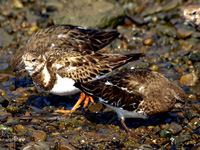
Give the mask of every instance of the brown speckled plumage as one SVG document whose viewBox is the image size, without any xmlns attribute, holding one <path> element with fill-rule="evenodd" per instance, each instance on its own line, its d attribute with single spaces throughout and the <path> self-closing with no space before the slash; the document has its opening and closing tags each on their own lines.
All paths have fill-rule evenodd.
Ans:
<svg viewBox="0 0 200 150">
<path fill-rule="evenodd" d="M 32 77 L 34 83 L 37 87 L 46 91 L 50 91 L 57 82 L 56 74 L 63 78 L 71 79 L 75 82 L 88 82 L 94 80 L 111 72 L 115 69 L 129 62 L 134 60 L 138 60 L 144 54 L 140 53 L 123 55 L 119 54 L 100 54 L 96 52 L 90 51 L 87 52 L 83 51 L 74 51 L 76 50 L 70 51 L 60 50 L 56 52 L 52 51 L 44 54 L 40 54 L 36 51 L 29 51 L 23 55 L 23 62 L 25 65 L 26 69 L 30 71 L 29 73 Z M 45 82 L 45 72 L 49 74 L 46 78 L 50 78 L 46 84 Z"/>
<path fill-rule="evenodd" d="M 183 11 L 183 15 L 186 23 L 196 27 L 198 31 L 199 29 L 200 31 L 200 5 L 190 5 L 186 7 L 185 7 Z"/>
<path fill-rule="evenodd" d="M 162 74 L 146 69 L 134 69 L 132 70 L 122 71 L 108 77 L 97 80 L 87 83 L 78 83 L 74 84 L 84 92 L 95 97 L 98 97 L 101 102 L 112 108 L 112 106 L 118 108 L 117 113 L 121 119 L 128 118 L 143 118 L 160 113 L 166 112 L 182 103 L 184 103 L 186 99 L 186 95 L 184 91 L 178 86 L 172 83 L 166 78 Z M 128 115 L 127 117 L 127 112 L 140 114 L 143 116 L 131 115 L 133 116 Z M 120 111 L 122 110 L 126 110 L 126 113 Z"/>
<path fill-rule="evenodd" d="M 56 46 L 59 50 L 61 48 L 67 51 L 74 49 L 81 51 L 83 50 L 86 51 L 96 51 L 104 47 L 114 40 L 116 38 L 120 35 L 117 31 L 102 31 L 83 28 L 77 26 L 69 25 L 55 25 L 44 29 L 41 29 L 33 35 L 25 46 L 17 50 L 15 54 L 13 56 L 11 61 L 11 65 L 12 65 L 14 69 L 21 61 L 22 59 L 22 55 L 26 53 L 27 51 L 34 50 L 41 54 L 45 53 L 52 50 L 52 48 L 56 49 Z"/>
</svg>

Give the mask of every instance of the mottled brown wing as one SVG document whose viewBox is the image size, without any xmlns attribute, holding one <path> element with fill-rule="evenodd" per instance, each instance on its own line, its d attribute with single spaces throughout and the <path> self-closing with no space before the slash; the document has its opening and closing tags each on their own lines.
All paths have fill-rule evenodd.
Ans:
<svg viewBox="0 0 200 150">
<path fill-rule="evenodd" d="M 127 91 L 133 91 L 134 93 L 138 93 L 142 95 L 143 99 L 144 99 L 142 103 L 138 105 L 138 107 L 136 111 L 145 111 L 147 115 L 151 116 L 152 115 L 168 111 L 173 108 L 177 105 L 182 106 L 180 105 L 184 104 L 187 97 L 184 91 L 179 86 L 172 83 L 160 73 L 156 72 L 146 69 L 132 69 L 134 70 L 123 71 L 108 78 L 107 80 L 114 85 L 121 88 L 125 89 L 126 87 Z M 121 80 L 120 78 L 121 75 Z"/>
<path fill-rule="evenodd" d="M 53 43 L 55 46 L 60 47 L 73 48 L 79 50 L 87 50 L 96 51 L 104 47 L 110 43 L 116 38 L 119 36 L 119 32 L 115 31 L 102 31 L 90 29 L 88 29 L 76 26 L 68 25 L 55 25 L 48 28 L 39 30 L 35 35 L 34 34 L 30 40 L 29 39 L 28 45 L 38 48 L 39 47 L 43 48 L 46 47 L 51 47 Z"/>
<path fill-rule="evenodd" d="M 103 76 L 111 72 L 115 69 L 129 62 L 134 60 L 138 60 L 143 55 L 142 53 L 130 54 L 126 55 L 114 54 L 102 54 L 91 52 L 89 52 L 93 54 L 89 54 L 82 52 L 76 51 L 73 51 L 66 53 L 66 55 L 62 54 L 60 58 L 56 60 L 56 64 L 61 64 L 59 65 L 63 67 L 58 68 L 58 73 L 61 77 L 65 77 L 72 78 L 76 81 L 83 82 L 87 82 Z"/>
<path fill-rule="evenodd" d="M 112 84 L 112 83 L 107 80 L 109 78 L 104 78 L 102 79 L 101 79 L 85 83 L 75 83 L 76 88 L 77 87 L 87 94 L 91 96 L 96 97 L 100 99 L 102 103 L 117 107 L 121 108 L 125 110 L 132 111 L 136 110 L 138 106 L 141 102 L 143 99 L 142 95 L 136 92 L 132 91 L 131 93 L 129 92 L 127 92 L 126 88 L 121 88 Z M 117 81 L 118 80 L 121 84 L 121 79 L 123 78 L 116 78 L 115 81 Z"/>
<path fill-rule="evenodd" d="M 103 31 L 88 29 L 82 28 L 77 26 L 67 25 L 56 25 L 43 29 L 41 29 L 33 35 L 32 36 L 29 40 L 25 47 L 18 49 L 14 55 L 13 56 L 11 61 L 11 65 L 15 68 L 21 61 L 21 58 L 23 54 L 27 51 L 31 50 L 35 50 L 42 54 L 52 50 L 53 47 L 61 48 L 67 51 L 74 49 L 81 51 L 96 51 L 104 47 L 109 44 L 115 39 L 119 36 L 119 32 L 115 31 Z"/>
<path fill-rule="evenodd" d="M 176 103 L 183 102 L 183 104 L 186 99 L 186 95 L 184 91 L 178 86 L 172 83 L 166 78 L 162 75 L 156 72 L 146 69 L 135 69 L 131 70 L 128 70 L 117 73 L 105 78 L 89 82 L 90 83 L 76 83 L 75 86 L 76 86 L 86 93 L 94 96 L 99 97 L 104 100 L 103 102 L 110 105 L 120 107 L 127 110 L 135 110 L 139 112 L 145 112 L 148 116 L 168 111 L 174 107 Z"/>
<path fill-rule="evenodd" d="M 19 49 L 16 51 L 17 52 L 13 54 L 11 60 L 11 65 L 14 69 L 15 68 L 19 65 L 22 60 L 22 56 L 24 52 L 26 49 L 23 48 L 25 47 Z"/>
</svg>

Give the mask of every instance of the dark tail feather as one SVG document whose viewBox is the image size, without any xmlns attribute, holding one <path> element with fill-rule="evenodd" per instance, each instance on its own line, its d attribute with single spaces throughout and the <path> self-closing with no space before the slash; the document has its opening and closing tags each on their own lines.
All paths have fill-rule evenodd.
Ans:
<svg viewBox="0 0 200 150">
<path fill-rule="evenodd" d="M 145 56 L 145 54 L 143 53 L 134 53 L 132 54 L 126 54 L 125 56 L 132 58 L 130 60 L 130 61 L 137 60 L 141 57 Z"/>
<path fill-rule="evenodd" d="M 127 58 L 122 57 L 120 61 L 120 59 L 118 59 L 117 63 L 114 64 L 116 64 L 115 69 L 127 64 L 128 63 L 134 61 L 139 60 L 141 56 L 142 57 L 146 55 L 143 53 L 134 53 L 132 54 L 127 54 L 123 55 Z"/>
<path fill-rule="evenodd" d="M 89 48 L 94 51 L 96 51 L 100 49 L 101 49 L 109 44 L 120 35 L 120 33 L 116 31 L 111 31 L 109 32 L 103 31 L 97 32 L 96 30 L 94 31 L 98 33 L 96 33 L 92 36 L 94 37 L 90 37 L 90 43 L 92 44 L 89 44 Z"/>
</svg>

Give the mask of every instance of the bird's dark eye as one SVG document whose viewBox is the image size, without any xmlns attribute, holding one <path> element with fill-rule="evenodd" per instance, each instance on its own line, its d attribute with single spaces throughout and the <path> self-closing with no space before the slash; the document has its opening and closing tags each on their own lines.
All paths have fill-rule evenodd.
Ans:
<svg viewBox="0 0 200 150">
<path fill-rule="evenodd" d="M 35 58 L 30 61 L 34 62 L 36 61 L 36 60 Z"/>
<path fill-rule="evenodd" d="M 195 11 L 190 14 L 191 15 L 196 15 L 196 11 Z"/>
</svg>

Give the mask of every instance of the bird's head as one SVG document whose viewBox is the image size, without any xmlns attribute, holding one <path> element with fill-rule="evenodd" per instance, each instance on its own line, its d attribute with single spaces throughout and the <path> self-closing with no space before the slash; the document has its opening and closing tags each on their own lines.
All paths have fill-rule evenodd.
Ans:
<svg viewBox="0 0 200 150">
<path fill-rule="evenodd" d="M 34 74 L 36 72 L 40 71 L 41 68 L 44 67 L 44 66 L 46 62 L 46 56 L 43 54 L 41 54 L 36 51 L 30 51 L 26 52 L 22 57 L 22 60 L 20 64 L 14 69 L 15 73 L 17 71 L 21 72 L 19 71 L 23 69 L 25 68 L 25 69 L 29 74 L 30 75 Z"/>
</svg>

